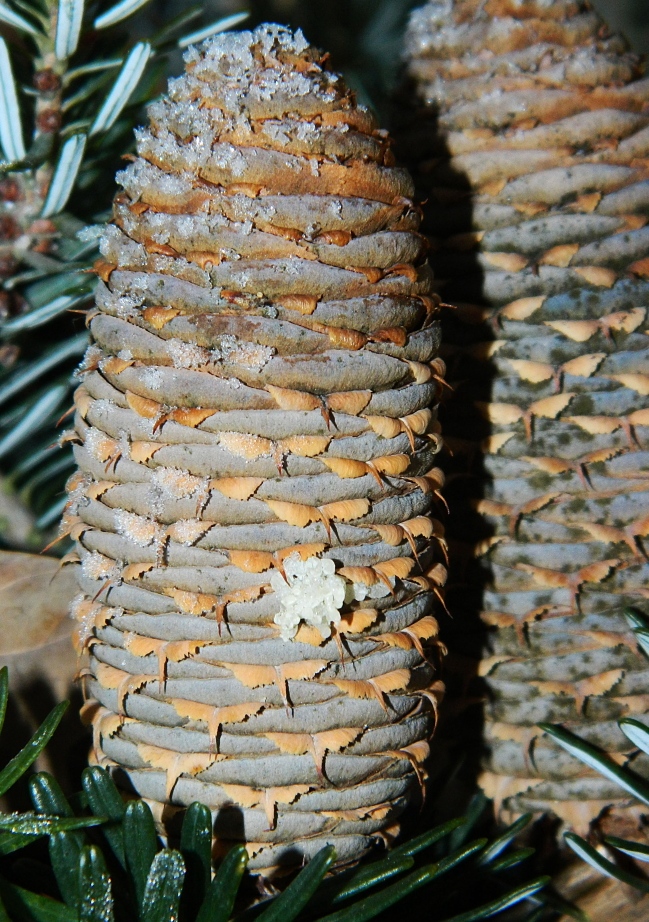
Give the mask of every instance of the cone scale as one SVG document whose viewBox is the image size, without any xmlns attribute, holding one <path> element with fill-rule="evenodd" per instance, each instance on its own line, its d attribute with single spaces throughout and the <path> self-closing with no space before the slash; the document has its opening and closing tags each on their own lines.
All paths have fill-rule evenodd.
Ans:
<svg viewBox="0 0 649 922">
<path fill-rule="evenodd" d="M 72 480 L 65 523 L 78 543 L 82 594 L 75 602 L 96 761 L 148 801 L 160 826 L 172 832 L 182 808 L 197 799 L 212 808 L 217 851 L 243 840 L 257 873 L 300 861 L 333 842 L 339 863 L 357 860 L 377 837 L 393 836 L 398 815 L 418 793 L 442 687 L 430 662 L 438 629 L 432 611 L 444 579 L 442 526 L 430 516 L 443 478 L 434 461 L 440 445 L 434 408 L 442 372 L 436 306 L 408 173 L 394 165 L 388 138 L 303 37 L 274 26 L 220 37 L 186 53 L 187 74 L 170 82 L 169 95 L 149 108 L 150 126 L 137 134 L 138 155 L 122 174 L 113 217 L 102 242 L 96 310 L 89 324 L 93 337 L 76 394 L 75 449 L 79 471 Z"/>
<path fill-rule="evenodd" d="M 649 84 L 638 60 L 585 3 L 562 0 L 455 2 L 432 2 L 414 13 L 408 34 L 408 72 L 416 88 L 419 112 L 402 131 L 403 146 L 417 162 L 416 180 L 428 200 L 426 226 L 435 250 L 432 260 L 444 299 L 458 306 L 447 314 L 444 355 L 455 390 L 442 421 L 454 454 L 449 464 L 450 537 L 455 568 L 450 606 L 463 633 L 448 640 L 470 673 L 477 668 L 486 681 L 485 727 L 487 755 L 481 784 L 505 811 L 549 810 L 584 829 L 615 802 L 622 811 L 623 792 L 553 745 L 536 726 L 543 721 L 560 723 L 642 773 L 648 768 L 616 726 L 618 718 L 647 712 L 647 667 L 622 612 L 625 604 L 643 603 L 647 582 L 646 536 L 649 522 L 648 281 Z M 466 621 L 474 611 L 487 638 L 479 665 L 481 634 Z"/>
</svg>

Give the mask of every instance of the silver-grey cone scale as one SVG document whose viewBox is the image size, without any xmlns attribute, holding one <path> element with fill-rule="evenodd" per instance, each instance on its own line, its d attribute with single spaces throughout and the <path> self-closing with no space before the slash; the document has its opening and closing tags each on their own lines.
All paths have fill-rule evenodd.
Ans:
<svg viewBox="0 0 649 922">
<path fill-rule="evenodd" d="M 434 0 L 413 14 L 407 39 L 408 73 L 415 86 L 417 113 L 402 133 L 426 205 L 426 229 L 432 238 L 434 266 L 444 298 L 458 306 L 447 314 L 444 355 L 455 392 L 448 404 L 446 428 L 453 472 L 449 533 L 458 576 L 449 603 L 459 628 L 451 639 L 458 664 L 464 652 L 475 658 L 477 645 L 462 616 L 476 609 L 488 641 L 480 664 L 463 662 L 486 679 L 485 730 L 488 752 L 482 784 L 508 811 L 549 810 L 582 828 L 614 808 L 621 821 L 626 799 L 620 788 L 559 749 L 537 728 L 544 721 L 560 723 L 643 774 L 649 767 L 616 725 L 620 716 L 642 717 L 649 709 L 647 664 L 623 615 L 625 605 L 644 605 L 649 579 L 646 537 L 649 532 L 649 305 L 649 84 L 640 62 L 581 0 Z"/>
<path fill-rule="evenodd" d="M 332 842 L 340 864 L 358 859 L 377 837 L 394 835 L 398 816 L 419 789 L 442 688 L 430 660 L 437 633 L 433 607 L 445 579 L 443 530 L 432 513 L 443 478 L 434 461 L 441 443 L 434 409 L 444 367 L 438 358 L 439 324 L 410 176 L 394 164 L 389 138 L 302 36 L 272 25 L 250 32 L 225 34 L 188 51 L 186 75 L 170 82 L 168 95 L 149 107 L 150 125 L 137 133 L 137 157 L 122 173 L 112 221 L 102 238 L 96 310 L 89 321 L 93 339 L 80 373 L 73 438 L 79 470 L 72 480 L 64 524 L 78 543 L 82 594 L 74 604 L 96 760 L 148 801 L 161 828 L 174 829 L 174 817 L 195 799 L 209 805 L 214 815 L 215 853 L 243 840 L 257 873 L 300 862 Z"/>
</svg>

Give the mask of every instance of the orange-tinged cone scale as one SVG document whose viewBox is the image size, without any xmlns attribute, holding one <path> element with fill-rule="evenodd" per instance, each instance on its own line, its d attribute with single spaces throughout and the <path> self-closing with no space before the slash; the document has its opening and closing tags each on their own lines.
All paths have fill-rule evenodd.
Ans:
<svg viewBox="0 0 649 922">
<path fill-rule="evenodd" d="M 440 441 L 434 408 L 444 367 L 438 358 L 439 326 L 411 178 L 395 164 L 387 136 L 303 37 L 275 25 L 225 35 L 186 52 L 186 75 L 170 82 L 168 95 L 149 107 L 150 126 L 137 133 L 137 157 L 120 175 L 112 222 L 102 238 L 96 311 L 89 322 L 93 340 L 79 375 L 74 435 L 79 472 L 72 478 L 65 525 L 77 542 L 82 594 L 74 604 L 96 760 L 148 801 L 159 824 L 173 835 L 183 807 L 198 799 L 212 809 L 217 852 L 243 840 L 257 873 L 300 862 L 331 842 L 340 864 L 358 859 L 376 839 L 395 835 L 398 815 L 418 793 L 442 687 L 431 664 L 438 628 L 431 611 L 445 581 L 443 528 L 433 515 L 443 477 L 434 464 Z"/>
<path fill-rule="evenodd" d="M 576 0 L 434 0 L 413 14 L 407 40 L 407 69 L 416 94 L 418 113 L 400 128 L 403 144 L 414 164 L 421 195 L 428 198 L 425 229 L 432 238 L 434 266 L 444 299 L 458 306 L 447 314 L 444 353 L 454 391 L 443 420 L 453 454 L 448 463 L 453 593 L 448 595 L 457 628 L 449 642 L 469 673 L 478 671 L 486 683 L 484 788 L 505 811 L 548 810 L 583 829 L 612 806 L 620 819 L 626 802 L 622 790 L 558 748 L 537 727 L 543 721 L 560 723 L 643 774 L 649 767 L 615 724 L 621 716 L 641 717 L 649 710 L 649 670 L 622 612 L 626 604 L 642 604 L 649 586 L 646 537 L 649 532 L 649 324 L 649 85 L 639 61 L 583 1 Z"/>
</svg>

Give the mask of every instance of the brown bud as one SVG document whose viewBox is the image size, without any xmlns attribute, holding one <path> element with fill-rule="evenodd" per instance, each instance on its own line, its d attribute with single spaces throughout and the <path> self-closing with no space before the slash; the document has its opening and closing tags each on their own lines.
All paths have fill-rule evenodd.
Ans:
<svg viewBox="0 0 649 922">
<path fill-rule="evenodd" d="M 20 352 L 19 347 L 14 344 L 5 344 L 0 349 L 0 367 L 6 370 L 12 367 L 18 359 Z M 7 316 L 10 312 L 0 300 L 0 316 Z"/>
<path fill-rule="evenodd" d="M 40 92 L 45 93 L 53 93 L 58 91 L 61 86 L 60 78 L 55 72 L 50 69 L 45 69 L 35 73 L 33 79 L 34 88 Z"/>
<path fill-rule="evenodd" d="M 39 131 L 46 133 L 54 133 L 61 127 L 61 113 L 57 110 L 48 108 L 41 111 L 38 115 L 36 121 Z"/>
<path fill-rule="evenodd" d="M 17 265 L 16 261 L 12 256 L 7 254 L 7 255 L 0 256 L 0 279 L 7 279 L 15 273 Z"/>
<path fill-rule="evenodd" d="M 14 202 L 19 200 L 23 197 L 21 189 L 17 181 L 13 178 L 7 178 L 0 181 L 0 200 L 7 202 Z"/>
<path fill-rule="evenodd" d="M 32 223 L 28 229 L 28 233 L 33 234 L 51 234 L 56 233 L 56 225 L 51 220 L 47 219 L 39 218 Z"/>
<path fill-rule="evenodd" d="M 28 229 L 28 233 L 34 235 L 38 239 L 32 243 L 32 251 L 39 253 L 47 253 L 51 251 L 52 247 L 52 237 L 57 231 L 56 227 L 53 222 L 47 219 L 36 219 Z"/>
<path fill-rule="evenodd" d="M 21 229 L 17 221 L 12 217 L 6 214 L 0 216 L 0 241 L 5 241 L 17 238 L 21 234 Z"/>
</svg>

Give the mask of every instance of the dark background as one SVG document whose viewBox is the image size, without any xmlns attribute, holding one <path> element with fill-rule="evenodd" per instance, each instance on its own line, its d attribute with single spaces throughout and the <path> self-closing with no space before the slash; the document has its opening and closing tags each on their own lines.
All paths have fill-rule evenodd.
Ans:
<svg viewBox="0 0 649 922">
<path fill-rule="evenodd" d="M 622 31 L 635 49 L 644 53 L 649 52 L 649 0 L 592 0 L 593 4 L 610 25 L 617 30 Z"/>
</svg>

